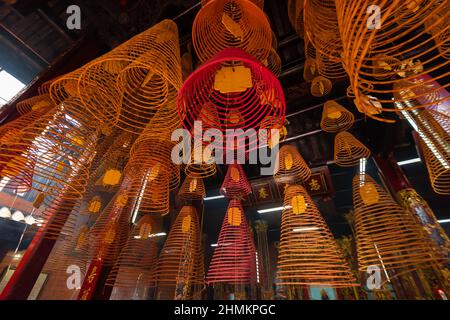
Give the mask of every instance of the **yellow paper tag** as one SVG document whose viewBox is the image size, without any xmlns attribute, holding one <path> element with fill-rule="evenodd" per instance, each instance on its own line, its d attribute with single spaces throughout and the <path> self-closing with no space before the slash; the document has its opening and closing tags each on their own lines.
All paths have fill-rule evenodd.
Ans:
<svg viewBox="0 0 450 320">
<path fill-rule="evenodd" d="M 225 13 L 223 13 L 222 19 L 222 23 L 229 32 L 235 37 L 241 40 L 243 40 L 242 39 L 244 35 L 242 30 L 238 23 L 237 23 L 229 16 Z"/>
<path fill-rule="evenodd" d="M 191 228 L 191 224 L 192 218 L 189 214 L 188 216 L 184 217 L 182 223 L 182 231 L 183 233 L 187 233 L 189 232 Z"/>
<path fill-rule="evenodd" d="M 243 66 L 237 66 L 233 67 L 223 66 L 217 73 L 215 77 L 214 89 L 222 93 L 236 93 L 243 92 L 253 86 L 251 70 Z"/>
<path fill-rule="evenodd" d="M 379 195 L 376 188 L 374 184 L 370 182 L 367 182 L 359 188 L 359 192 L 362 199 L 365 205 L 371 205 L 377 203 L 379 199 Z"/>
<path fill-rule="evenodd" d="M 292 212 L 295 214 L 300 214 L 305 213 L 307 206 L 307 204 L 304 197 L 301 195 L 297 195 L 293 197 L 291 201 L 292 208 Z"/>
<path fill-rule="evenodd" d="M 228 209 L 228 223 L 233 226 L 240 226 L 241 222 L 241 217 L 242 213 L 240 209 L 240 208 L 233 207 Z"/>
<path fill-rule="evenodd" d="M 239 182 L 240 178 L 240 174 L 238 169 L 234 167 L 231 167 L 230 175 L 233 181 L 235 182 Z"/>
</svg>

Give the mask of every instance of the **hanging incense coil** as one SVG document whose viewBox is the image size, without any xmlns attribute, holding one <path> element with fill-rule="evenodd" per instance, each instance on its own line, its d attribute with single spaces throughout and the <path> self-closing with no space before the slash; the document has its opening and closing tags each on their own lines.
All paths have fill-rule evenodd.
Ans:
<svg viewBox="0 0 450 320">
<path fill-rule="evenodd" d="M 23 115 L 32 111 L 36 111 L 40 109 L 45 112 L 47 110 L 55 106 L 48 94 L 44 94 L 42 95 L 34 96 L 34 97 L 27 99 L 17 103 L 16 108 L 18 112 L 22 115 Z"/>
<path fill-rule="evenodd" d="M 148 123 L 160 106 L 174 102 L 181 83 L 181 64 L 176 23 L 170 20 L 164 20 L 151 28 L 141 33 L 104 55 L 94 60 L 83 67 L 83 71 L 79 80 L 78 90 L 80 94 L 80 99 L 91 114 L 102 123 L 107 123 L 113 125 L 117 124 L 120 128 L 133 132 L 140 132 Z"/>
<path fill-rule="evenodd" d="M 282 64 L 281 59 L 275 49 L 272 49 L 267 59 L 262 63 L 270 70 L 271 70 L 274 75 L 278 77 L 281 73 L 282 69 Z"/>
<path fill-rule="evenodd" d="M 220 189 L 220 194 L 221 194 L 228 198 L 237 199 L 241 199 L 249 195 L 252 191 L 251 186 L 249 182 L 241 165 L 239 164 L 231 164 L 228 166 L 228 170 L 224 180 Z"/>
<path fill-rule="evenodd" d="M 311 94 L 316 97 L 322 97 L 327 95 L 331 92 L 332 86 L 332 82 L 328 79 L 319 75 L 312 80 L 311 87 Z"/>
<path fill-rule="evenodd" d="M 204 277 L 204 267 L 203 256 L 201 246 L 201 237 L 199 221 L 197 213 L 194 207 L 190 206 L 184 206 L 181 210 L 172 226 L 159 258 L 155 277 L 158 293 L 158 299 L 178 299 L 176 300 L 198 299 L 201 293 L 204 289 L 205 282 Z"/>
<path fill-rule="evenodd" d="M 310 82 L 318 76 L 318 68 L 317 63 L 315 59 L 308 58 L 305 60 L 305 64 L 303 73 L 303 77 L 305 81 Z"/>
<path fill-rule="evenodd" d="M 83 67 L 61 76 L 55 79 L 51 82 L 49 90 L 49 94 L 56 105 L 59 105 L 67 99 L 72 98 L 79 98 L 80 96 L 78 89 L 78 82 L 83 71 Z"/>
<path fill-rule="evenodd" d="M 288 14 L 291 25 L 292 25 L 297 33 L 300 37 L 303 37 L 304 33 L 304 16 L 303 12 L 304 8 L 304 1 L 302 0 L 288 0 Z"/>
<path fill-rule="evenodd" d="M 186 178 L 181 187 L 178 193 L 178 198 L 181 200 L 189 201 L 194 200 L 202 200 L 206 195 L 205 187 L 204 184 L 203 179 L 199 179 L 187 177 Z"/>
<path fill-rule="evenodd" d="M 291 185 L 285 190 L 284 207 L 282 215 L 280 245 L 279 249 L 277 278 L 280 284 L 299 286 L 314 286 L 323 285 L 329 287 L 343 287 L 358 286 L 350 268 L 345 260 L 338 244 L 312 199 L 303 187 L 296 185 Z"/>
<path fill-rule="evenodd" d="M 434 248 L 427 238 L 422 227 L 418 223 L 410 212 L 401 208 L 384 189 L 382 189 L 368 174 L 357 174 L 353 180 L 353 195 L 355 230 L 359 269 L 362 272 L 366 272 L 368 267 L 375 265 L 384 269 L 391 278 L 416 269 L 425 268 L 432 263 L 436 263 L 434 253 Z"/>
<path fill-rule="evenodd" d="M 206 150 L 203 150 L 201 146 L 194 146 L 188 163 L 185 167 L 184 171 L 187 176 L 194 179 L 205 179 L 212 176 L 216 175 L 217 170 L 217 166 L 214 157 L 208 157 L 207 155 L 205 159 L 205 154 Z M 197 153 L 197 158 L 195 157 Z M 198 152 L 195 151 L 198 150 Z"/>
<path fill-rule="evenodd" d="M 262 9 L 264 8 L 264 0 L 249 0 Z M 215 0 L 201 0 L 202 6 L 204 6 L 210 2 Z"/>
<path fill-rule="evenodd" d="M 139 212 L 144 213 L 165 215 L 169 212 L 170 204 L 169 206 L 170 190 L 178 186 L 179 182 L 179 168 L 171 160 L 171 151 L 174 145 L 170 140 L 146 137 L 141 136 L 132 147 L 130 159 L 125 169 L 125 174 L 131 178 L 130 186 L 127 191 L 128 197 L 139 198 Z"/>
<path fill-rule="evenodd" d="M 287 178 L 291 178 L 295 181 L 300 183 L 306 181 L 310 178 L 311 174 L 311 170 L 295 146 L 289 145 L 283 145 L 280 149 L 277 158 L 278 168 L 276 171 L 274 176 L 276 180 L 281 180 Z"/>
<path fill-rule="evenodd" d="M 277 127 L 281 124 L 277 123 L 273 123 L 273 119 L 267 118 L 262 120 L 262 122 L 260 126 L 260 130 L 266 130 L 267 138 L 267 143 L 268 147 L 272 149 L 272 148 L 285 140 L 287 136 L 287 126 L 289 123 L 286 119 L 285 122 L 281 127 Z M 271 132 L 274 130 L 278 130 L 278 140 L 276 137 L 274 132 Z M 261 139 L 260 141 L 260 145 L 262 143 Z M 272 141 L 272 137 L 273 139 L 275 141 Z"/>
<path fill-rule="evenodd" d="M 360 159 L 367 159 L 370 157 L 371 153 L 369 149 L 351 134 L 345 131 L 337 134 L 335 138 L 334 159 L 337 165 L 344 167 L 349 167 L 358 165 L 360 163 Z"/>
<path fill-rule="evenodd" d="M 126 192 L 126 188 L 122 188 L 112 199 L 110 202 L 101 213 L 92 227 L 88 235 L 89 242 L 88 255 L 90 259 L 101 259 L 104 266 L 113 266 L 118 258 L 121 251 L 127 242 L 129 231 L 129 225 L 132 214 L 133 204 L 134 199 L 127 196 Z"/>
<path fill-rule="evenodd" d="M 417 125 L 420 138 L 420 143 L 424 158 L 428 171 L 432 187 L 436 193 L 446 195 L 450 194 L 450 152 L 449 148 L 450 142 L 450 117 L 431 109 L 419 111 L 419 113 L 413 117 Z"/>
<path fill-rule="evenodd" d="M 253 238 L 248 226 L 244 211 L 241 204 L 238 200 L 231 200 L 228 207 L 221 229 L 218 240 L 209 268 L 207 279 L 208 284 L 224 283 L 235 284 L 256 284 L 256 250 Z"/>
<path fill-rule="evenodd" d="M 441 103 L 445 103 L 450 97 L 444 94 L 436 94 L 443 88 L 448 87 L 449 61 L 445 57 L 446 51 L 439 50 L 446 41 L 445 37 L 439 38 L 447 33 L 450 28 L 448 21 L 450 17 L 450 4 L 446 1 L 389 1 L 385 0 L 373 1 L 366 0 L 355 2 L 347 0 L 336 0 L 336 6 L 339 25 L 343 46 L 342 58 L 350 80 L 357 106 L 370 117 L 383 122 L 395 122 L 379 112 L 394 112 L 396 103 L 405 104 L 404 108 L 410 110 L 424 108 Z M 381 9 L 380 13 L 382 26 L 377 24 L 376 18 L 368 22 L 368 28 L 361 27 L 361 12 L 365 12 L 369 6 L 376 6 Z M 367 95 L 376 98 L 380 109 L 378 113 L 368 112 L 371 108 Z M 374 87 L 367 93 L 362 93 L 360 87 L 361 82 L 371 83 Z M 382 80 L 377 78 L 373 75 L 385 75 Z M 437 99 L 429 99 L 430 96 L 437 96 Z M 380 64 L 380 54 L 383 59 Z M 400 60 L 400 69 L 398 65 Z"/>
<path fill-rule="evenodd" d="M 119 74 L 117 81 L 122 100 L 121 114 L 118 125 L 123 129 L 133 132 L 139 132 L 146 127 L 146 126 L 161 106 L 167 106 L 172 107 L 175 111 L 176 98 L 181 87 L 182 83 L 181 61 L 177 26 L 172 20 L 165 20 L 136 37 L 135 41 L 137 41 L 135 50 L 138 50 L 139 56 L 123 70 Z"/>
<path fill-rule="evenodd" d="M 305 33 L 311 43 L 315 48 L 317 52 L 335 62 L 341 62 L 342 43 L 339 31 L 338 21 L 336 13 L 336 9 L 334 0 L 312 0 L 306 2 L 303 9 Z"/>
<path fill-rule="evenodd" d="M 204 6 L 196 16 L 192 29 L 192 38 L 195 51 L 201 62 L 206 62 L 226 48 L 240 48 L 260 61 L 266 60 L 270 54 L 272 39 L 272 34 L 269 22 L 263 11 L 250 1 L 242 0 L 216 0 L 210 2 Z"/>
<path fill-rule="evenodd" d="M 438 47 L 440 53 L 445 59 L 450 59 L 450 30 L 448 26 L 448 12 L 435 11 L 432 18 L 425 21 L 425 27 L 428 31 L 429 34 L 433 37 L 435 42 Z"/>
<path fill-rule="evenodd" d="M 74 195 L 77 199 L 81 198 L 86 189 L 86 185 L 89 175 L 89 167 L 92 160 L 98 133 L 94 123 L 89 119 L 84 119 L 85 115 L 77 100 L 69 100 L 56 108 L 42 115 L 35 121 L 22 129 L 20 141 L 5 150 L 19 155 L 7 161 L 8 166 L 19 168 L 28 174 L 24 176 L 34 175 L 32 188 L 38 192 L 42 192 L 49 196 L 45 201 L 50 201 L 59 196 L 63 190 Z M 24 161 L 24 159 L 33 159 L 36 161 Z"/>
<path fill-rule="evenodd" d="M 283 124 L 285 119 L 285 101 L 283 91 L 277 78 L 252 57 L 239 49 L 231 48 L 221 52 L 194 72 L 185 82 L 178 97 L 178 112 L 183 125 L 186 129 L 192 132 L 194 125 L 194 121 L 198 120 L 207 123 L 221 132 L 226 142 L 234 138 L 238 141 L 232 146 L 224 145 L 221 139 L 217 144 L 217 148 L 231 150 L 249 146 L 248 140 L 255 136 L 256 132 L 245 133 L 249 129 L 258 130 L 262 120 L 267 118 L 274 119 L 273 123 Z M 231 135 L 226 129 L 242 129 L 244 133 L 236 132 Z M 205 106 L 212 112 L 204 112 Z M 215 122 L 219 120 L 214 127 L 212 122 Z"/>
<path fill-rule="evenodd" d="M 159 238 L 155 236 L 160 232 L 161 222 L 154 217 L 146 215 L 141 218 L 131 231 L 125 246 L 122 250 L 118 259 L 108 276 L 106 284 L 112 286 L 116 289 L 131 289 L 129 298 L 133 296 L 133 293 L 147 290 L 154 285 L 154 274 L 157 263 Z"/>
<path fill-rule="evenodd" d="M 326 132 L 336 132 L 343 131 L 347 130 L 353 126 L 354 122 L 354 115 L 341 105 L 333 100 L 328 100 L 324 105 L 322 116 L 321 125 L 322 130 Z"/>
</svg>

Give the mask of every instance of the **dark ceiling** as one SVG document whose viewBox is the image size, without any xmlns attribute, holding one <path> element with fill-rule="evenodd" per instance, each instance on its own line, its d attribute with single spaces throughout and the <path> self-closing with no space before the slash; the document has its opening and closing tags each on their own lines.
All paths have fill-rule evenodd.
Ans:
<svg viewBox="0 0 450 320">
<path fill-rule="evenodd" d="M 86 41 L 94 41 L 101 49 L 98 54 L 110 49 L 165 18 L 175 19 L 179 29 L 182 53 L 186 52 L 191 40 L 191 27 L 195 17 L 201 6 L 198 0 L 100 0 L 92 1 L 76 0 L 46 1 L 18 0 L 14 6 L 4 4 L 0 8 L 0 66 L 20 79 L 27 83 L 51 66 L 61 56 L 72 49 L 80 52 L 87 47 Z M 278 40 L 278 52 L 282 62 L 282 73 L 279 78 L 284 89 L 287 101 L 289 126 L 288 133 L 289 143 L 295 144 L 311 167 L 328 165 L 335 191 L 334 197 L 315 199 L 336 236 L 350 232 L 343 215 L 352 208 L 351 182 L 357 168 L 340 168 L 332 163 L 334 135 L 321 131 L 320 122 L 323 103 L 329 99 L 335 99 L 355 114 L 357 121 L 351 131 L 376 153 L 384 154 L 393 151 L 399 161 L 418 157 L 409 126 L 400 119 L 393 125 L 382 124 L 366 118 L 356 110 L 351 100 L 346 97 L 347 79 L 341 79 L 334 82 L 332 91 L 327 97 L 319 98 L 311 96 L 309 86 L 302 78 L 305 57 L 303 41 L 295 32 L 289 22 L 287 10 L 287 0 L 266 0 L 264 9 L 268 16 L 273 30 Z M 439 218 L 449 218 L 448 198 L 437 195 L 432 191 L 423 162 L 402 167 L 413 185 L 429 203 Z M 226 203 L 223 199 L 205 203 L 204 226 L 210 242 L 215 242 L 225 211 Z M 82 11 L 82 31 L 68 31 L 65 25 L 67 15 L 65 11 L 68 5 L 78 4 Z M 247 211 L 252 220 L 262 218 L 268 221 L 271 237 L 274 241 L 279 230 L 280 213 L 276 213 L 263 216 L 257 215 L 255 206 Z M 216 195 L 226 169 L 223 165 L 216 176 L 207 180 L 208 195 Z M 259 178 L 259 166 L 245 166 L 249 179 Z M 370 160 L 367 171 L 377 178 L 377 170 Z M 75 47 L 80 42 L 82 47 Z"/>
</svg>

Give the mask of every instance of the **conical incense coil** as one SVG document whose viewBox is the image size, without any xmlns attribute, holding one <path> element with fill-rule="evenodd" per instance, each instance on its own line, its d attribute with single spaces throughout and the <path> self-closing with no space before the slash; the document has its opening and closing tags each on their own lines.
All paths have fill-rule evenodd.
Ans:
<svg viewBox="0 0 450 320">
<path fill-rule="evenodd" d="M 126 244 L 122 250 L 118 259 L 108 276 L 106 284 L 118 288 L 129 288 L 138 291 L 139 289 L 144 290 L 154 286 L 154 273 L 156 268 L 158 256 L 158 247 L 159 239 L 156 235 L 160 230 L 160 222 L 155 219 L 155 217 L 144 215 L 138 222 L 130 233 Z"/>
<path fill-rule="evenodd" d="M 196 148 L 200 147 L 194 147 L 192 151 L 192 155 L 188 163 L 185 167 L 184 171 L 187 176 L 191 178 L 200 179 L 205 179 L 212 176 L 216 175 L 217 171 L 217 166 L 214 158 L 208 158 L 208 156 L 206 160 L 203 153 L 202 154 L 201 160 L 196 160 L 195 156 L 196 152 Z M 204 151 L 202 148 L 202 153 Z"/>
<path fill-rule="evenodd" d="M 282 64 L 281 59 L 276 50 L 272 49 L 268 57 L 263 63 L 269 70 L 271 70 L 274 75 L 278 77 L 281 73 L 282 69 Z"/>
<path fill-rule="evenodd" d="M 142 130 L 154 114 L 157 108 L 175 98 L 177 91 L 181 85 L 181 67 L 176 24 L 169 20 L 165 20 L 127 41 L 106 54 L 94 60 L 83 67 L 83 71 L 79 80 L 78 90 L 80 94 L 80 98 L 89 113 L 102 123 L 117 124 L 123 129 L 134 132 L 138 132 Z M 143 107 L 138 107 L 141 102 Z"/>
<path fill-rule="evenodd" d="M 285 119 L 285 123 L 281 125 L 278 122 L 274 123 L 273 119 L 267 118 L 262 120 L 262 122 L 260 126 L 260 130 L 266 130 L 267 138 L 267 144 L 269 148 L 272 148 L 280 143 L 286 139 L 288 133 L 287 130 L 287 125 L 290 123 L 286 120 Z M 277 138 L 275 130 L 278 130 L 278 138 Z M 262 141 L 259 142 L 262 143 Z"/>
<path fill-rule="evenodd" d="M 20 157 L 10 160 L 7 165 L 15 166 L 19 165 L 25 170 L 34 176 L 32 188 L 38 192 L 44 192 L 47 196 L 46 203 L 59 196 L 63 190 L 79 199 L 84 194 L 89 176 L 89 168 L 93 157 L 98 134 L 97 129 L 91 119 L 87 119 L 83 109 L 77 100 L 67 100 L 63 104 L 41 116 L 38 120 L 23 128 L 21 141 L 14 146 L 14 150 L 22 153 Z M 33 158 L 37 159 L 35 163 L 28 162 L 24 165 L 22 158 L 28 159 Z"/>
<path fill-rule="evenodd" d="M 322 97 L 327 95 L 331 92 L 332 86 L 332 82 L 328 79 L 322 76 L 317 76 L 312 80 L 311 87 L 311 94 L 316 97 Z"/>
<path fill-rule="evenodd" d="M 209 268 L 207 279 L 208 284 L 222 283 L 237 284 L 256 284 L 256 251 L 253 239 L 249 229 L 241 203 L 237 200 L 231 200 L 226 213 L 219 236 L 216 249 L 215 250 Z"/>
<path fill-rule="evenodd" d="M 146 127 L 150 120 L 154 117 L 156 112 L 164 105 L 168 106 L 175 107 L 177 94 L 182 84 L 181 63 L 178 34 L 178 30 L 176 24 L 170 20 L 165 20 L 158 24 L 137 37 L 138 45 L 134 50 L 140 50 L 140 56 L 136 59 L 120 72 L 117 81 L 119 92 L 122 98 L 121 105 L 121 113 L 118 124 L 122 129 L 133 132 L 139 132 Z"/>
<path fill-rule="evenodd" d="M 257 130 L 262 120 L 270 117 L 274 122 L 283 124 L 285 119 L 285 101 L 283 91 L 279 82 L 275 76 L 252 57 L 239 49 L 231 48 L 219 53 L 192 74 L 183 85 L 178 98 L 178 110 L 180 118 L 184 127 L 192 133 L 194 126 L 194 121 L 200 121 L 211 124 L 219 120 L 215 128 L 222 133 L 223 141 L 236 140 L 233 146 L 218 142 L 217 148 L 232 150 L 249 145 L 247 137 L 254 138 L 256 133 L 250 131 L 246 136 L 245 131 L 249 129 Z M 239 132 L 227 133 L 228 129 L 241 129 L 245 133 Z M 211 111 L 206 113 L 205 108 Z"/>
<path fill-rule="evenodd" d="M 338 21 L 335 4 L 334 0 L 313 0 L 305 2 L 303 10 L 305 32 L 312 45 L 316 48 L 317 52 L 336 62 L 340 62 L 341 59 L 342 43 L 339 31 Z"/>
<path fill-rule="evenodd" d="M 347 0 L 336 0 L 336 6 L 340 32 L 343 45 L 342 59 L 349 77 L 355 97 L 355 104 L 368 116 L 384 122 L 394 122 L 388 118 L 388 112 L 394 112 L 396 103 L 405 104 L 404 108 L 409 110 L 428 107 L 440 103 L 445 103 L 450 97 L 447 95 L 437 94 L 437 99 L 429 99 L 430 96 L 435 96 L 441 88 L 448 88 L 449 61 L 445 58 L 446 52 L 442 48 L 442 44 L 448 39 L 438 37 L 446 34 L 450 28 L 448 21 L 450 17 L 449 1 L 411 1 L 365 0 L 356 2 Z M 361 27 L 361 12 L 366 12 L 367 8 L 372 8 L 370 18 L 367 22 L 369 27 Z M 366 99 L 367 96 L 372 97 L 379 103 L 379 109 L 377 113 L 371 112 L 371 99 Z M 374 86 L 365 93 L 361 93 L 360 84 L 364 82 L 370 83 Z M 377 74 L 390 75 L 383 79 L 377 79 L 372 76 Z M 390 58 L 380 61 L 380 55 Z M 380 19 L 377 19 L 377 9 L 379 9 Z M 435 34 L 436 26 L 440 30 Z M 410 103 L 413 99 L 416 103 Z"/>
<path fill-rule="evenodd" d="M 343 131 L 347 130 L 353 126 L 354 122 L 354 115 L 341 105 L 333 100 L 328 100 L 324 105 L 322 116 L 321 125 L 322 130 L 329 132 L 336 132 Z"/>
<path fill-rule="evenodd" d="M 366 159 L 370 157 L 371 153 L 369 149 L 351 134 L 345 131 L 344 131 L 337 134 L 335 138 L 334 159 L 337 165 L 344 167 L 356 166 L 360 163 L 360 159 Z"/>
<path fill-rule="evenodd" d="M 113 266 L 118 258 L 121 251 L 127 242 L 129 231 L 129 225 L 133 210 L 133 201 L 136 200 L 127 196 L 125 190 L 127 190 L 122 188 L 112 199 L 110 202 L 102 212 L 91 229 L 88 236 L 89 242 L 88 255 L 90 259 L 100 259 L 104 266 Z"/>
<path fill-rule="evenodd" d="M 203 256 L 201 246 L 201 236 L 199 222 L 196 210 L 191 206 L 184 206 L 181 210 L 172 226 L 159 258 L 155 277 L 159 299 L 190 299 L 198 295 L 204 288 L 204 267 Z"/>
<path fill-rule="evenodd" d="M 437 193 L 446 195 L 450 194 L 450 118 L 442 113 L 430 109 L 428 110 L 423 110 L 416 116 L 414 118 L 418 127 L 418 131 L 420 138 L 420 143 L 424 158 L 428 171 L 433 190 Z"/>
<path fill-rule="evenodd" d="M 205 187 L 204 184 L 203 179 L 199 179 L 187 177 L 183 183 L 178 193 L 178 198 L 182 200 L 188 200 L 186 201 L 195 200 L 202 200 L 206 195 Z"/>
<path fill-rule="evenodd" d="M 359 268 L 361 272 L 366 272 L 368 267 L 375 265 L 386 271 L 389 277 L 397 276 L 402 273 L 429 266 L 432 263 L 436 263 L 431 242 L 427 239 L 423 229 L 409 211 L 402 209 L 368 174 L 357 174 L 353 180 L 353 190 L 354 220 Z"/>
<path fill-rule="evenodd" d="M 249 0 L 262 9 L 264 8 L 264 0 Z M 216 0 L 201 0 L 202 6 L 204 6 L 210 2 Z"/>
<path fill-rule="evenodd" d="M 311 175 L 311 170 L 295 146 L 289 145 L 283 145 L 280 149 L 277 158 L 278 169 L 276 171 L 274 175 L 275 179 L 279 179 L 288 178 L 292 177 L 296 182 L 303 182 L 309 179 Z"/>
<path fill-rule="evenodd" d="M 279 249 L 277 278 L 280 284 L 299 286 L 315 286 L 322 285 L 330 287 L 343 287 L 358 286 L 350 268 L 345 260 L 338 244 L 312 199 L 303 187 L 296 185 L 290 185 L 285 192 L 284 207 L 282 215 L 280 245 Z"/>
<path fill-rule="evenodd" d="M 81 75 L 83 71 L 83 67 L 75 70 L 69 73 L 63 75 L 51 81 L 49 89 L 49 94 L 55 104 L 59 105 L 67 99 L 72 98 L 79 98 L 80 96 L 78 89 L 78 83 Z"/>
<path fill-rule="evenodd" d="M 304 1 L 302 0 L 288 0 L 288 14 L 291 25 L 292 25 L 297 33 L 300 37 L 303 37 L 304 33 L 304 16 L 303 12 L 304 8 Z"/>
<path fill-rule="evenodd" d="M 442 11 L 436 11 L 432 17 L 432 19 L 428 19 L 425 23 L 425 27 L 428 31 L 429 34 L 433 37 L 435 42 L 438 47 L 440 52 L 445 59 L 450 59 L 450 30 L 448 27 L 448 12 Z"/>
<path fill-rule="evenodd" d="M 260 61 L 266 60 L 270 52 L 272 40 L 272 34 L 269 22 L 263 11 L 250 1 L 242 0 L 216 0 L 210 2 L 203 7 L 197 15 L 192 28 L 192 36 L 194 48 L 201 62 L 205 62 L 223 50 L 230 47 L 240 48 Z"/>
<path fill-rule="evenodd" d="M 249 182 L 241 165 L 239 164 L 231 164 L 228 166 L 228 170 L 222 185 L 220 189 L 220 193 L 228 198 L 237 199 L 242 199 L 248 195 L 252 192 L 251 186 Z"/>
<path fill-rule="evenodd" d="M 40 110 L 44 111 L 55 106 L 49 95 L 45 94 L 41 95 L 35 96 L 34 97 L 27 99 L 17 103 L 16 108 L 18 112 L 22 115 L 23 115 L 32 111 L 36 111 Z"/>
<path fill-rule="evenodd" d="M 136 141 L 133 146 L 130 153 L 130 159 L 127 166 L 135 165 L 137 169 L 146 171 L 150 167 L 156 166 L 155 170 L 153 174 L 156 175 L 162 174 L 169 178 L 169 186 L 170 190 L 176 189 L 180 183 L 180 167 L 172 161 L 171 154 L 175 144 L 174 142 L 170 141 L 170 136 L 162 135 L 156 136 L 148 134 L 142 134 Z"/>
</svg>

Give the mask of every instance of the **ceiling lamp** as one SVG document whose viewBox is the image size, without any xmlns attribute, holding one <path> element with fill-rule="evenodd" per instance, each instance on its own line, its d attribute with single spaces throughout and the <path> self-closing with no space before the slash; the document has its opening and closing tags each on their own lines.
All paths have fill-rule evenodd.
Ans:
<svg viewBox="0 0 450 320">
<path fill-rule="evenodd" d="M 225 283 L 238 285 L 247 284 L 256 284 L 256 251 L 253 238 L 246 220 L 244 211 L 241 204 L 238 200 L 231 200 L 228 207 L 221 229 L 217 245 L 212 258 L 207 276 L 207 280 L 208 284 Z"/>
<path fill-rule="evenodd" d="M 449 38 L 445 36 L 449 31 L 450 5 L 448 1 L 377 1 L 365 0 L 356 2 L 349 0 L 336 0 L 336 6 L 341 37 L 343 46 L 342 55 L 343 63 L 349 76 L 357 107 L 370 117 L 383 122 L 395 122 L 380 112 L 393 112 L 397 109 L 392 104 L 399 103 L 406 104 L 405 110 L 424 108 L 446 102 L 449 98 L 448 94 L 442 94 L 440 90 L 448 87 L 448 77 L 449 62 L 445 48 Z M 367 27 L 362 27 L 361 20 L 361 12 L 366 12 L 368 8 L 375 8 L 367 21 Z M 376 101 L 378 112 L 373 112 L 373 101 Z M 371 83 L 371 89 L 365 83 Z"/>
<path fill-rule="evenodd" d="M 354 221 L 359 268 L 360 272 L 366 272 L 368 267 L 376 265 L 383 269 L 387 279 L 416 269 L 425 268 L 437 261 L 434 255 L 436 251 L 425 234 L 425 230 L 420 226 L 411 213 L 401 208 L 384 189 L 382 189 L 368 174 L 357 174 L 353 180 Z"/>
<path fill-rule="evenodd" d="M 178 112 L 183 125 L 188 130 L 192 132 L 195 120 L 209 124 L 221 132 L 224 140 L 235 138 L 235 133 L 231 138 L 228 129 L 240 129 L 245 131 L 249 129 L 258 130 L 263 119 L 273 119 L 273 123 L 283 124 L 285 119 L 285 101 L 283 91 L 279 82 L 274 75 L 251 56 L 239 49 L 229 48 L 222 51 L 194 72 L 185 82 L 178 97 Z M 248 146 L 249 142 L 245 135 L 237 134 L 238 146 Z M 231 149 L 235 150 L 239 147 L 235 144 L 235 146 L 217 145 L 217 148 Z M 205 113 L 205 106 L 210 112 Z"/>
<path fill-rule="evenodd" d="M 333 100 L 328 100 L 324 105 L 322 116 L 321 125 L 322 130 L 326 132 L 336 132 L 343 131 L 347 130 L 353 126 L 354 122 L 354 115 L 341 105 Z"/>
<path fill-rule="evenodd" d="M 0 210 L 0 218 L 10 219 L 11 217 L 11 213 L 10 209 L 6 207 L 2 207 Z"/>
<path fill-rule="evenodd" d="M 228 198 L 235 199 L 242 199 L 248 195 L 252 192 L 251 186 L 249 182 L 241 165 L 239 164 L 230 164 L 228 167 L 227 173 L 220 189 L 220 194 L 221 194 Z"/>
<path fill-rule="evenodd" d="M 192 38 L 195 51 L 201 62 L 204 63 L 223 50 L 227 48 L 240 48 L 257 59 L 262 62 L 266 60 L 270 54 L 272 41 L 272 33 L 268 19 L 262 10 L 250 1 L 244 0 L 214 0 L 205 5 L 196 16 L 192 29 Z"/>
<path fill-rule="evenodd" d="M 275 173 L 275 179 L 279 181 L 286 179 L 293 179 L 289 182 L 303 182 L 309 179 L 311 175 L 311 171 L 309 167 L 303 158 L 300 154 L 295 146 L 289 145 L 283 145 L 280 149 L 277 157 L 278 169 Z"/>
<path fill-rule="evenodd" d="M 349 167 L 359 165 L 361 159 L 365 158 L 366 159 L 370 157 L 371 153 L 369 149 L 351 134 L 345 131 L 344 131 L 337 134 L 335 138 L 334 159 L 337 165 L 344 167 Z"/>
<path fill-rule="evenodd" d="M 195 208 L 191 206 L 184 206 L 181 210 L 171 228 L 167 239 L 161 251 L 157 266 L 155 279 L 158 293 L 157 299 L 200 299 L 204 286 L 204 266 L 202 249 L 201 244 L 201 234 L 198 216 Z"/>
<path fill-rule="evenodd" d="M 350 268 L 345 260 L 338 244 L 312 199 L 303 187 L 296 185 L 291 185 L 285 190 L 284 209 L 282 215 L 280 245 L 279 249 L 277 278 L 279 284 L 297 286 L 312 286 L 345 287 L 358 286 Z"/>
</svg>

